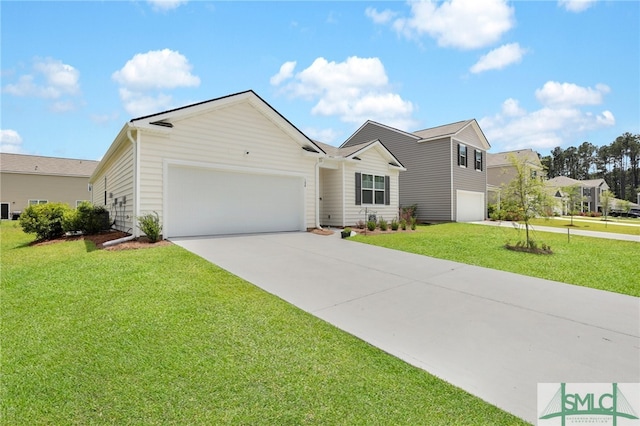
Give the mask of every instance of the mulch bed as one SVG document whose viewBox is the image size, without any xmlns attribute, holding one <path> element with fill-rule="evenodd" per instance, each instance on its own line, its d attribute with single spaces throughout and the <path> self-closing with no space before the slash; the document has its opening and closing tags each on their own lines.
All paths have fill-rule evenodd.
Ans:
<svg viewBox="0 0 640 426">
<path fill-rule="evenodd" d="M 522 246 L 506 244 L 505 247 L 506 249 L 519 252 L 523 252 L 535 254 L 550 255 L 554 252 L 550 249 L 544 249 L 536 247 L 532 248 L 524 246 Z"/>
<path fill-rule="evenodd" d="M 57 239 L 44 241 L 36 241 L 30 244 L 32 246 L 37 246 L 54 244 L 67 241 L 80 241 L 78 240 L 90 241 L 94 243 L 97 249 L 101 249 L 113 251 L 139 249 L 164 246 L 173 244 L 165 239 L 154 243 L 152 243 L 145 237 L 141 237 L 137 239 L 107 247 L 102 246 L 106 242 L 129 236 L 130 234 L 120 231 L 115 231 L 115 230 L 97 234 L 82 236 L 64 236 Z"/>
</svg>

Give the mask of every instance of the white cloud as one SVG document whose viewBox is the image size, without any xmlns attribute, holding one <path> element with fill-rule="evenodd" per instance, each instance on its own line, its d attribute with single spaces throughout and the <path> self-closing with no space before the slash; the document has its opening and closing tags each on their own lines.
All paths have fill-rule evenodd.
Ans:
<svg viewBox="0 0 640 426">
<path fill-rule="evenodd" d="M 365 15 L 371 19 L 374 23 L 379 24 L 385 24 L 390 22 L 398 13 L 387 9 L 379 13 L 376 8 L 368 7 L 365 11 Z"/>
<path fill-rule="evenodd" d="M 270 84 L 275 86 L 280 85 L 284 81 L 291 78 L 293 75 L 293 70 L 295 69 L 297 62 L 295 61 L 290 61 L 284 63 L 280 68 L 279 72 L 275 75 L 270 78 Z"/>
<path fill-rule="evenodd" d="M 192 66 L 185 56 L 176 51 L 168 49 L 153 51 L 137 54 L 125 64 L 123 68 L 113 73 L 112 78 L 122 86 L 132 90 L 141 90 L 199 86 L 200 82 L 199 78 L 191 73 Z"/>
<path fill-rule="evenodd" d="M 594 94 L 588 90 L 576 90 L 570 89 L 555 97 L 553 96 L 538 98 L 543 104 L 542 108 L 535 111 L 529 112 L 520 106 L 517 100 L 510 98 L 503 103 L 501 112 L 493 116 L 482 118 L 479 123 L 491 144 L 501 150 L 507 150 L 527 148 L 545 150 L 568 143 L 573 143 L 577 140 L 586 132 L 615 125 L 615 117 L 610 111 L 606 110 L 599 113 L 583 110 L 580 106 L 596 104 Z M 554 90 L 549 90 L 549 87 L 555 87 L 554 82 L 547 82 L 543 88 L 536 91 L 536 97 L 540 93 L 558 93 Z M 572 84 L 565 84 L 569 87 L 579 87 Z M 600 92 L 600 104 L 602 100 L 601 95 L 607 91 Z M 573 99 L 571 102 L 567 98 Z"/>
<path fill-rule="evenodd" d="M 159 11 L 165 11 L 172 10 L 177 8 L 183 4 L 187 4 L 188 0 L 146 0 L 151 5 L 154 10 Z"/>
<path fill-rule="evenodd" d="M 558 5 L 563 8 L 570 12 L 579 13 L 589 8 L 595 4 L 597 0 L 559 0 Z"/>
<path fill-rule="evenodd" d="M 130 91 L 122 87 L 119 91 L 120 97 L 128 114 L 135 117 L 140 117 L 151 114 L 171 109 L 173 106 L 173 100 L 172 96 L 162 93 L 147 94 L 139 92 Z"/>
<path fill-rule="evenodd" d="M 139 116 L 158 112 L 172 107 L 172 97 L 159 91 L 165 89 L 173 89 L 183 87 L 196 87 L 200 85 L 200 78 L 191 73 L 192 67 L 187 58 L 179 52 L 167 49 L 137 54 L 120 69 L 112 74 L 112 79 L 120 85 L 120 97 L 124 104 L 125 109 L 130 115 Z"/>
<path fill-rule="evenodd" d="M 512 64 L 521 62 L 522 58 L 526 52 L 518 43 L 510 43 L 492 50 L 485 55 L 481 57 L 479 61 L 471 67 L 470 71 L 473 73 L 478 73 L 489 70 L 500 69 Z"/>
<path fill-rule="evenodd" d="M 536 90 L 535 95 L 539 102 L 544 105 L 553 106 L 596 105 L 602 103 L 603 99 L 603 95 L 609 93 L 610 88 L 603 84 L 596 85 L 595 89 L 588 87 L 583 87 L 570 83 L 561 83 L 553 81 L 549 81 L 540 89 Z"/>
<path fill-rule="evenodd" d="M 0 129 L 0 152 L 11 153 L 22 153 L 22 145 L 23 141 L 22 138 L 17 131 L 9 129 Z"/>
<path fill-rule="evenodd" d="M 385 69 L 379 58 L 362 58 L 353 56 L 342 62 L 330 62 L 320 56 L 309 67 L 292 76 L 293 80 L 283 86 L 283 91 L 294 97 L 316 101 L 311 111 L 314 115 L 337 116 L 344 122 L 360 124 L 368 119 L 379 121 L 389 125 L 401 128 L 411 128 L 415 123 L 411 117 L 414 107 L 412 103 L 403 99 L 391 90 Z"/>
<path fill-rule="evenodd" d="M 59 60 L 51 58 L 35 58 L 33 65 L 33 73 L 21 75 L 16 83 L 6 85 L 3 89 L 4 92 L 15 96 L 28 97 L 36 97 L 46 99 L 59 99 L 64 96 L 74 96 L 80 94 L 79 71 L 72 66 L 64 63 Z"/>
<path fill-rule="evenodd" d="M 515 117 L 524 115 L 527 112 L 522 108 L 521 108 L 518 101 L 514 99 L 510 98 L 503 103 L 502 110 L 502 114 L 508 117 Z"/>
<path fill-rule="evenodd" d="M 411 18 L 397 18 L 393 23 L 393 28 L 400 34 L 413 39 L 426 34 L 436 39 L 440 46 L 464 49 L 472 49 L 484 47 L 497 42 L 503 34 L 512 28 L 515 21 L 513 8 L 508 5 L 506 0 L 449 0 L 439 3 L 429 0 L 411 3 Z"/>
<path fill-rule="evenodd" d="M 330 128 L 323 129 L 311 128 L 306 128 L 302 131 L 312 139 L 325 143 L 331 144 L 337 140 L 340 134 L 335 130 Z"/>
</svg>

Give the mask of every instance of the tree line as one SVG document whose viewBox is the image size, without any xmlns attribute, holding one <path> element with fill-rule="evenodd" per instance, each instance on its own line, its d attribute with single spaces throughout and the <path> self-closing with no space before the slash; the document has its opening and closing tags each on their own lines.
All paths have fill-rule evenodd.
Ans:
<svg viewBox="0 0 640 426">
<path fill-rule="evenodd" d="M 571 146 L 564 150 L 560 147 L 554 148 L 549 155 L 541 157 L 541 161 L 547 170 L 548 178 L 553 178 L 559 176 L 566 176 L 577 180 L 604 179 L 617 198 L 636 202 L 636 195 L 640 190 L 640 135 L 627 132 L 615 139 L 611 144 L 598 147 L 589 142 L 584 142 L 578 147 Z"/>
</svg>

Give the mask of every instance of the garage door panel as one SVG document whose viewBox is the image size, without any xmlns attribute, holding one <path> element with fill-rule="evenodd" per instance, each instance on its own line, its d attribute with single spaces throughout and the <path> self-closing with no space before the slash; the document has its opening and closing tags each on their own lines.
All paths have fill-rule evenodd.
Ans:
<svg viewBox="0 0 640 426">
<path fill-rule="evenodd" d="M 266 232 L 292 231 L 304 229 L 304 181 L 302 177 L 247 173 L 184 167 L 170 167 L 168 175 L 168 218 L 170 236 L 187 236 Z"/>
<path fill-rule="evenodd" d="M 485 219 L 485 193 L 479 192 L 457 190 L 456 206 L 456 222 L 462 222 L 481 221 Z"/>
</svg>

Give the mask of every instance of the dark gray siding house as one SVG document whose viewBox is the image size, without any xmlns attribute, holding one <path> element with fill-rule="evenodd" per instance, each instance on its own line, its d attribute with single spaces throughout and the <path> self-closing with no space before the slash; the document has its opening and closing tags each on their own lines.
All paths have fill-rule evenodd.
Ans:
<svg viewBox="0 0 640 426">
<path fill-rule="evenodd" d="M 484 220 L 486 216 L 487 194 L 486 151 L 491 147 L 475 119 L 445 125 L 413 132 L 407 132 L 368 120 L 340 148 L 352 146 L 369 140 L 377 139 L 408 169 L 400 177 L 400 206 L 417 205 L 417 216 L 420 221 L 467 221 Z"/>
</svg>

